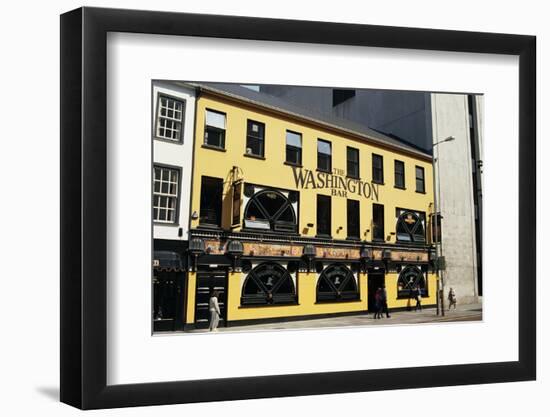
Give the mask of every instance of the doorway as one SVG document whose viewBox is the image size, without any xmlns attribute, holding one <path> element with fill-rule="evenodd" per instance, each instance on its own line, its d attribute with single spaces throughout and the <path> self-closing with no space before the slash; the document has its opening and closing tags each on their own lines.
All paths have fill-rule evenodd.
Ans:
<svg viewBox="0 0 550 417">
<path fill-rule="evenodd" d="M 376 304 L 375 295 L 378 288 L 382 288 L 385 283 L 385 274 L 383 270 L 378 271 L 368 271 L 368 311 L 373 313 L 376 309 Z"/>
<path fill-rule="evenodd" d="M 183 329 L 184 318 L 184 302 L 185 286 L 184 273 L 180 272 L 170 272 L 154 271 L 153 280 L 153 332 L 179 331 Z"/>
<path fill-rule="evenodd" d="M 210 319 L 209 306 L 209 302 L 210 296 L 213 290 L 219 291 L 218 301 L 221 312 L 219 326 L 226 326 L 227 281 L 227 269 L 223 268 L 219 268 L 213 269 L 208 266 L 199 266 L 197 273 L 197 280 L 195 302 L 195 328 L 208 328 Z"/>
</svg>

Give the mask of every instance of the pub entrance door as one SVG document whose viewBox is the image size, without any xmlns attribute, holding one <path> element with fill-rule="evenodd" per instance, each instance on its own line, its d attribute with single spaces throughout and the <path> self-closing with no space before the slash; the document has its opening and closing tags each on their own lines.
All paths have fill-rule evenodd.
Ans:
<svg viewBox="0 0 550 417">
<path fill-rule="evenodd" d="M 195 302 L 195 328 L 208 328 L 210 319 L 209 306 L 209 302 L 210 296 L 213 290 L 219 291 L 218 301 L 221 312 L 219 326 L 226 326 L 227 281 L 227 268 L 212 268 L 208 266 L 199 266 L 197 273 L 197 280 Z"/>
<path fill-rule="evenodd" d="M 182 330 L 185 319 L 184 311 L 185 279 L 185 274 L 182 272 L 165 272 L 155 270 L 153 278 L 153 332 L 175 331 Z"/>
<path fill-rule="evenodd" d="M 368 312 L 376 312 L 376 305 L 375 296 L 377 289 L 382 287 L 385 283 L 385 274 L 383 270 L 379 270 L 375 271 L 368 271 L 368 282 L 367 280 L 368 287 Z"/>
</svg>

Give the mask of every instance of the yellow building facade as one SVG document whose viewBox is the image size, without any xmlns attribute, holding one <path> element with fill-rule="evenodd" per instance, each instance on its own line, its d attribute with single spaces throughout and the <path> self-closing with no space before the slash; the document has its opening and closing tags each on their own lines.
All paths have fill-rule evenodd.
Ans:
<svg viewBox="0 0 550 417">
<path fill-rule="evenodd" d="M 436 279 L 429 242 L 429 221 L 433 206 L 432 161 L 430 156 L 378 136 L 373 137 L 344 126 L 279 107 L 209 88 L 201 88 L 196 100 L 189 246 L 190 266 L 187 277 L 185 323 L 190 328 L 205 326 L 208 321 L 208 299 L 211 292 L 217 289 L 222 310 L 222 325 L 237 325 L 272 320 L 290 320 L 372 312 L 377 306 L 376 292 L 385 287 L 389 310 L 409 307 L 415 290 L 421 293 L 424 305 L 436 305 Z"/>
</svg>

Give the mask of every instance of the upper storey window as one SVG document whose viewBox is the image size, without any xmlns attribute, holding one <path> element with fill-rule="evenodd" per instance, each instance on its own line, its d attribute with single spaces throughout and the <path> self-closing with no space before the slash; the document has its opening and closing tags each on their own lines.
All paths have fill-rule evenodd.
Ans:
<svg viewBox="0 0 550 417">
<path fill-rule="evenodd" d="M 163 95 L 159 95 L 157 108 L 156 129 L 156 138 L 177 142 L 183 142 L 183 130 L 184 110 L 185 108 L 184 101 Z"/>
<path fill-rule="evenodd" d="M 206 110 L 206 121 L 204 143 L 205 145 L 221 149 L 225 149 L 226 123 L 226 114 L 221 112 L 210 110 Z"/>
</svg>

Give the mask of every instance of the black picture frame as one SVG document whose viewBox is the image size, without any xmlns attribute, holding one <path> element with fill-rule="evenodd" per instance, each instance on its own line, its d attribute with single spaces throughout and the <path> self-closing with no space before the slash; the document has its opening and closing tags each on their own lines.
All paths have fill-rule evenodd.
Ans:
<svg viewBox="0 0 550 417">
<path fill-rule="evenodd" d="M 89 409 L 292 396 L 534 380 L 536 376 L 536 173 L 536 38 L 532 36 L 288 20 L 95 8 L 81 8 L 61 15 L 61 310 L 61 401 L 79 408 Z M 519 361 L 508 362 L 349 371 L 306 374 L 279 375 L 107 386 L 106 293 L 107 184 L 106 41 L 108 32 L 121 32 L 346 45 L 515 55 L 519 57 L 519 286 Z"/>
</svg>

